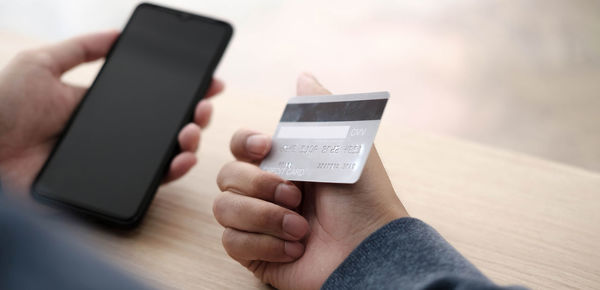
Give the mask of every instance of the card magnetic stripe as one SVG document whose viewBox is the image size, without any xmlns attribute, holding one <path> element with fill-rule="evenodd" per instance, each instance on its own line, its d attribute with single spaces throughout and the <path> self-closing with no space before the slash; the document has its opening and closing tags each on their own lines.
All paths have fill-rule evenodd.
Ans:
<svg viewBox="0 0 600 290">
<path fill-rule="evenodd" d="M 377 99 L 350 101 L 307 103 L 293 103 L 287 105 L 279 122 L 323 122 L 346 121 L 355 121 L 380 120 L 388 99 Z"/>
</svg>

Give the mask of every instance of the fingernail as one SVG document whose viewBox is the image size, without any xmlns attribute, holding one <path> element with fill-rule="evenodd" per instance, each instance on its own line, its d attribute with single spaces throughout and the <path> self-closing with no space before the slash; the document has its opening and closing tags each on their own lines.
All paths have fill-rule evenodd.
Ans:
<svg viewBox="0 0 600 290">
<path fill-rule="evenodd" d="M 305 220 L 301 217 L 297 215 L 291 214 L 287 214 L 283 217 L 282 228 L 283 226 L 283 231 L 292 237 L 296 239 L 302 238 L 305 234 L 307 230 L 307 224 Z"/>
<path fill-rule="evenodd" d="M 284 250 L 285 254 L 291 257 L 296 258 L 300 257 L 303 253 L 304 251 L 304 247 L 301 243 L 297 242 L 291 242 L 285 241 L 284 248 Z"/>
<path fill-rule="evenodd" d="M 289 208 L 296 208 L 300 204 L 301 200 L 301 192 L 296 186 L 284 183 L 280 183 L 276 188 L 274 195 L 274 201 L 279 204 L 285 206 Z"/>
<path fill-rule="evenodd" d="M 246 139 L 246 147 L 247 151 L 253 154 L 261 156 L 261 157 L 265 155 L 268 148 L 267 146 L 268 138 L 267 136 L 260 134 L 255 134 L 257 135 L 252 135 Z"/>
</svg>

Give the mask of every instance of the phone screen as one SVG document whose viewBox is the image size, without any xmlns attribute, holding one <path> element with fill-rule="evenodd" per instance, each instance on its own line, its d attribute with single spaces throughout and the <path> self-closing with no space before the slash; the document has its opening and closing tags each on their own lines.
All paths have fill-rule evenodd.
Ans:
<svg viewBox="0 0 600 290">
<path fill-rule="evenodd" d="M 190 118 L 196 104 L 209 87 L 213 71 L 228 42 L 232 32 L 231 26 L 222 22 L 151 5 L 143 4 L 137 8 L 109 54 L 103 67 L 70 122 L 67 128 L 36 181 L 33 188 L 34 194 L 82 209 L 123 220 L 131 219 L 138 213 L 141 205 L 154 195 L 158 180 L 162 178 L 177 145 L 177 133 Z"/>
</svg>

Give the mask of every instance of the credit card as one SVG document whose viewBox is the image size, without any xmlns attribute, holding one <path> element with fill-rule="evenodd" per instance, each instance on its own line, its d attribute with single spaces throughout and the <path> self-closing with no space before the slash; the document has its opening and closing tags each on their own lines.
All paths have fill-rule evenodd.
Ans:
<svg viewBox="0 0 600 290">
<path fill-rule="evenodd" d="M 274 173 L 287 180 L 334 183 L 355 183 L 360 177 L 374 140 L 383 113 L 389 97 L 389 92 L 376 92 L 372 93 L 293 97 L 288 101 L 275 133 L 272 139 L 272 148 L 270 152 L 260 165 L 261 169 Z"/>
</svg>

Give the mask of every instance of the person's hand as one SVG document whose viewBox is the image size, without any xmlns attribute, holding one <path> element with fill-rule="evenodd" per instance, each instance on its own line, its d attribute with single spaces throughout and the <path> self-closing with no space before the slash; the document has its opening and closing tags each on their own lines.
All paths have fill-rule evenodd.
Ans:
<svg viewBox="0 0 600 290">
<path fill-rule="evenodd" d="M 408 215 L 393 188 L 374 146 L 371 151 L 361 177 L 356 184 L 298 183 L 287 182 L 275 174 L 260 170 L 257 166 L 270 150 L 271 141 L 268 136 L 248 130 L 240 130 L 232 137 L 231 150 L 237 160 L 227 164 L 221 169 L 217 179 L 218 186 L 223 192 L 214 201 L 213 212 L 218 222 L 225 227 L 222 239 L 223 246 L 231 257 L 254 273 L 259 279 L 278 288 L 316 289 L 321 287 L 327 278 L 360 242 L 376 230 L 391 221 Z M 304 74 L 298 78 L 297 95 L 318 95 L 331 94 L 311 76 Z"/>
<path fill-rule="evenodd" d="M 104 57 L 120 33 L 115 31 L 81 36 L 34 50 L 22 51 L 0 73 L 0 181 L 5 191 L 21 193 L 28 192 L 33 181 L 49 154 L 63 128 L 87 89 L 61 82 L 61 75 L 77 65 Z M 194 122 L 187 125 L 180 131 L 178 139 L 182 152 L 175 157 L 165 178 L 165 183 L 179 178 L 192 168 L 196 161 L 194 152 L 198 149 L 201 130 L 208 124 L 212 110 L 211 103 L 202 100 L 197 106 L 195 111 Z M 224 87 L 223 83 L 214 79 L 206 97 L 219 93 Z"/>
</svg>

